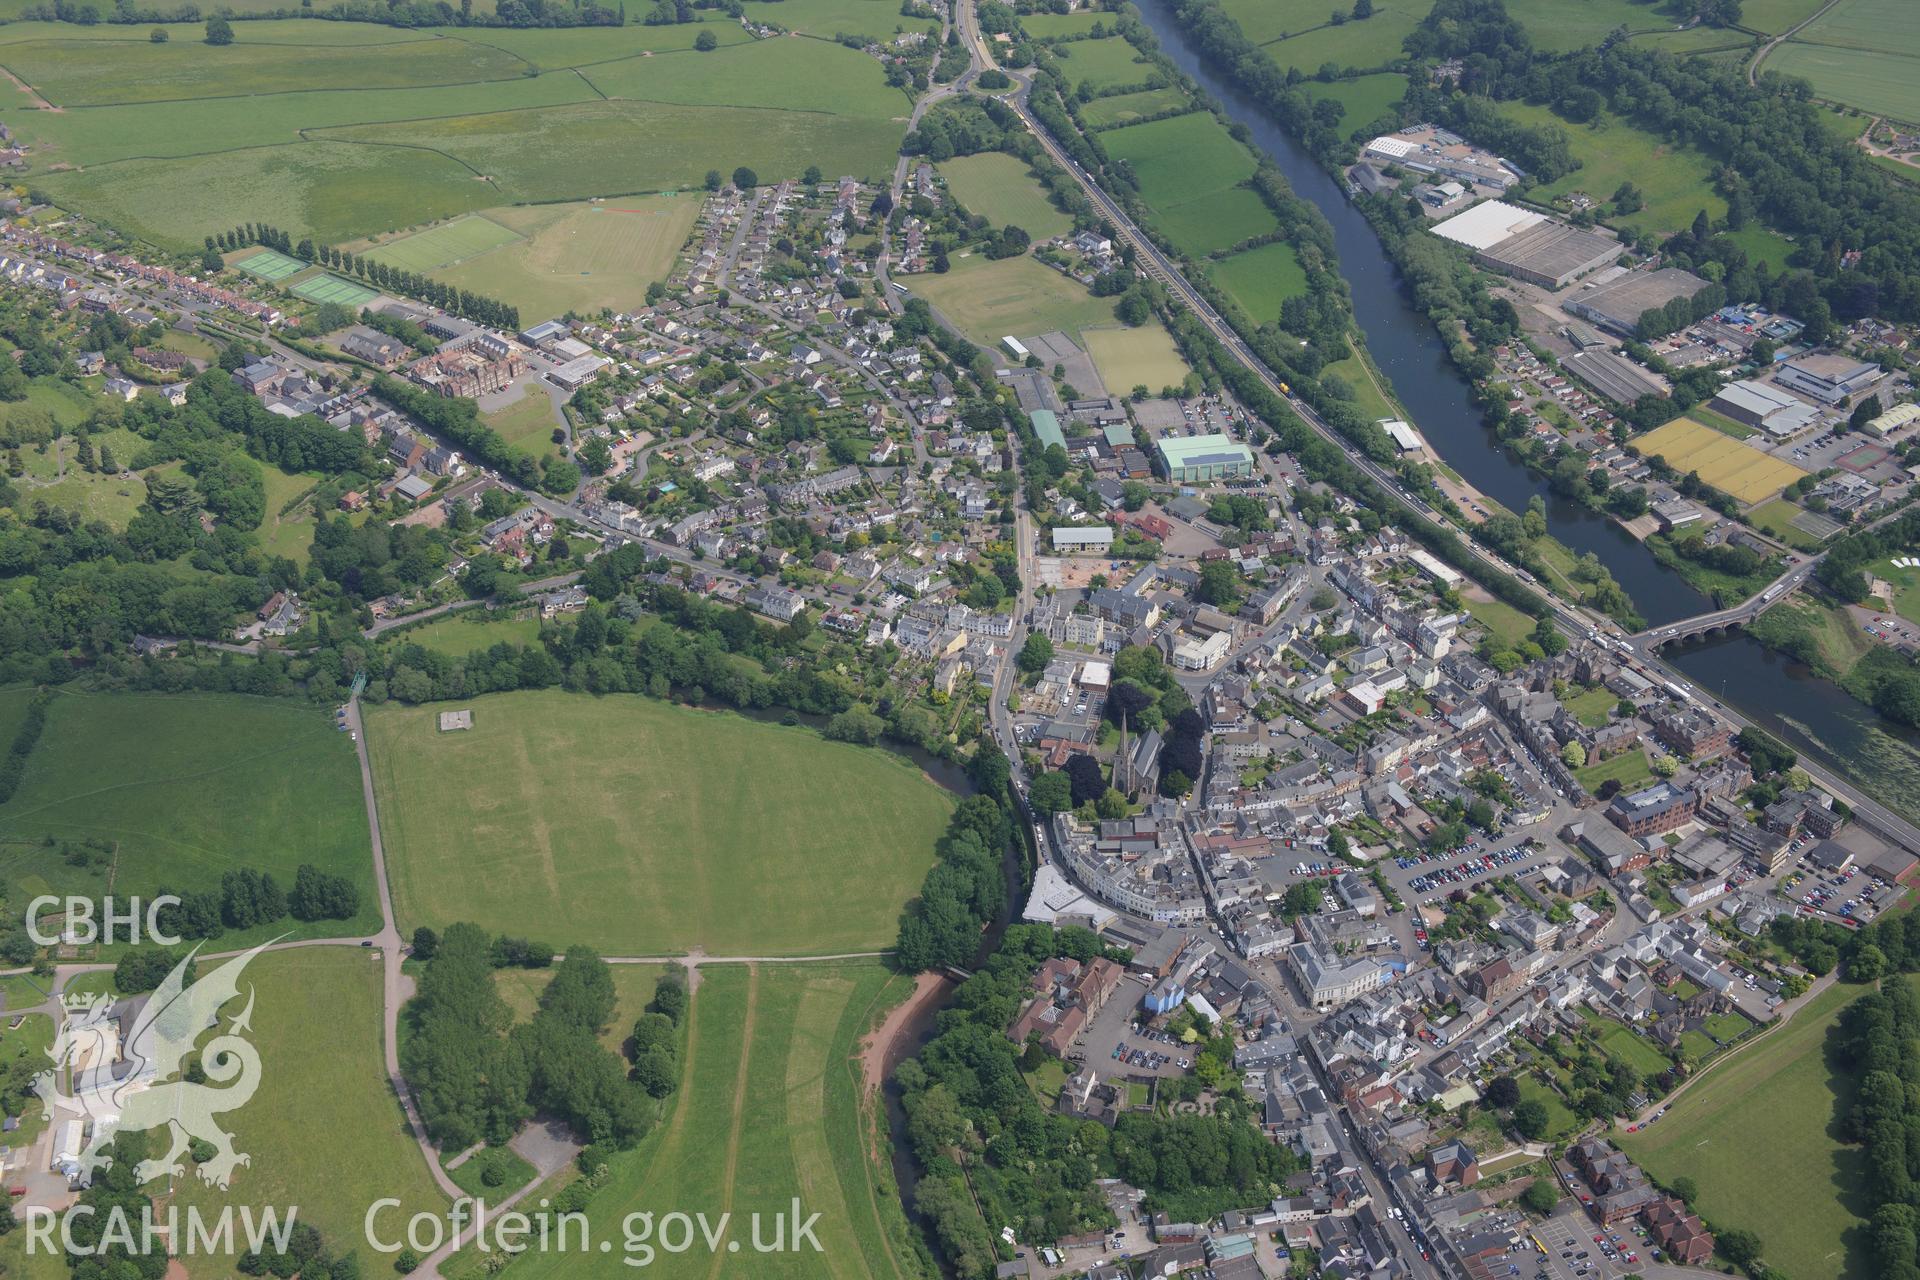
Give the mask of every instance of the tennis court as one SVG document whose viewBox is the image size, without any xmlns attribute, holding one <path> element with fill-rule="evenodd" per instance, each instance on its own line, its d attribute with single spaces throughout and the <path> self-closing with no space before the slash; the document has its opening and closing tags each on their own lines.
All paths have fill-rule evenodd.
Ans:
<svg viewBox="0 0 1920 1280">
<path fill-rule="evenodd" d="M 1642 454 L 1655 454 L 1681 472 L 1696 472 L 1701 480 L 1747 505 L 1775 495 L 1787 485 L 1807 474 L 1802 470 L 1701 423 L 1681 417 L 1649 433 L 1636 442 Z"/>
<path fill-rule="evenodd" d="M 233 263 L 236 268 L 244 273 L 272 282 L 283 280 L 307 268 L 309 264 L 274 250 L 263 250 Z"/>
<path fill-rule="evenodd" d="M 381 296 L 377 291 L 352 281 L 328 274 L 320 274 L 293 286 L 290 291 L 301 298 L 320 303 L 332 303 L 351 308 L 363 307 Z"/>
</svg>

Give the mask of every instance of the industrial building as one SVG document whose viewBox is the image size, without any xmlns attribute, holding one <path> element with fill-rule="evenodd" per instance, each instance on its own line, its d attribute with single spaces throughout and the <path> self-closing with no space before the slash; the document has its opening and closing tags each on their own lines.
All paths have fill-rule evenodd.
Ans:
<svg viewBox="0 0 1920 1280">
<path fill-rule="evenodd" d="M 1770 384 L 1749 380 L 1738 380 L 1721 389 L 1710 403 L 1710 408 L 1742 424 L 1760 429 L 1777 438 L 1788 438 L 1810 427 L 1818 417 L 1818 411 L 1798 398 Z"/>
<path fill-rule="evenodd" d="M 1678 298 L 1691 298 L 1709 283 L 1689 272 L 1675 268 L 1663 268 L 1650 272 L 1628 272 L 1617 279 L 1582 292 L 1562 304 L 1565 311 L 1589 321 L 1604 330 L 1623 337 L 1637 337 L 1639 320 L 1645 312 L 1666 305 Z"/>
<path fill-rule="evenodd" d="M 1617 241 L 1596 232 L 1583 230 L 1501 201 L 1487 201 L 1432 228 L 1433 233 L 1474 250 L 1479 264 L 1544 288 L 1557 289 L 1616 260 L 1623 250 Z"/>
<path fill-rule="evenodd" d="M 1252 476 L 1255 471 L 1254 457 L 1246 446 L 1222 434 L 1216 433 L 1183 438 L 1163 437 L 1157 443 L 1163 467 L 1169 480 L 1175 483 L 1204 483 Z"/>
<path fill-rule="evenodd" d="M 1898 405 L 1863 424 L 1868 433 L 1884 438 L 1905 427 L 1920 420 L 1920 404 L 1907 403 Z"/>
<path fill-rule="evenodd" d="M 1861 362 L 1849 356 L 1834 354 L 1814 354 L 1793 358 L 1782 363 L 1775 379 L 1782 387 L 1829 405 L 1835 405 L 1847 397 L 1859 395 L 1869 390 L 1882 376 L 1878 365 Z"/>
<path fill-rule="evenodd" d="M 1030 423 L 1043 449 L 1053 445 L 1065 446 L 1065 438 L 1056 414 L 1052 410 L 1036 409 L 1029 413 Z"/>
<path fill-rule="evenodd" d="M 1603 349 L 1581 351 L 1561 361 L 1567 371 L 1601 396 L 1620 404 L 1631 404 L 1646 395 L 1665 395 L 1670 389 L 1665 381 L 1619 354 Z"/>
<path fill-rule="evenodd" d="M 1363 150 L 1362 159 L 1376 165 L 1395 165 L 1416 173 L 1455 180 L 1469 187 L 1480 186 L 1503 192 L 1523 175 L 1515 166 L 1490 152 L 1474 147 L 1457 135 L 1429 124 L 1422 124 L 1398 133 L 1374 138 Z"/>
</svg>

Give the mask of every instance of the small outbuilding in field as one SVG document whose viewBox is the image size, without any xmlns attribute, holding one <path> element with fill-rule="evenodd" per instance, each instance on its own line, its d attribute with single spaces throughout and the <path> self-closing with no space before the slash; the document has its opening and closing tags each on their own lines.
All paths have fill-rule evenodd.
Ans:
<svg viewBox="0 0 1920 1280">
<path fill-rule="evenodd" d="M 438 714 L 438 729 L 442 733 L 472 729 L 472 714 L 471 709 L 462 709 L 454 711 L 446 711 Z"/>
</svg>

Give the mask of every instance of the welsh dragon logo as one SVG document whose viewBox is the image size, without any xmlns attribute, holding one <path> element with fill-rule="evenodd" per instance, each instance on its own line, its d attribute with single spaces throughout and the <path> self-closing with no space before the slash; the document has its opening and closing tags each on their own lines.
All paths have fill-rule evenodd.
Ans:
<svg viewBox="0 0 1920 1280">
<path fill-rule="evenodd" d="M 171 1144 L 163 1156 L 141 1162 L 134 1171 L 138 1182 L 186 1172 L 181 1158 L 195 1139 L 211 1144 L 215 1155 L 198 1164 L 198 1175 L 208 1184 L 227 1189 L 236 1168 L 251 1162 L 214 1117 L 247 1104 L 260 1084 L 260 1054 L 246 1038 L 253 1007 L 253 990 L 248 987 L 246 1002 L 225 1028 L 200 1047 L 200 1063 L 207 1085 L 180 1077 L 201 1036 L 218 1025 L 220 1010 L 239 996 L 239 979 L 247 964 L 268 945 L 261 943 L 187 985 L 186 974 L 199 949 L 198 945 L 180 961 L 123 1029 L 110 1001 L 98 995 L 73 996 L 49 1053 L 53 1067 L 36 1075 L 35 1086 L 49 1120 L 90 1120 L 93 1132 L 79 1153 L 77 1174 L 83 1182 L 113 1162 L 108 1150 L 116 1132 L 168 1128 Z M 70 1074 L 71 1092 L 61 1092 L 61 1075 Z"/>
</svg>

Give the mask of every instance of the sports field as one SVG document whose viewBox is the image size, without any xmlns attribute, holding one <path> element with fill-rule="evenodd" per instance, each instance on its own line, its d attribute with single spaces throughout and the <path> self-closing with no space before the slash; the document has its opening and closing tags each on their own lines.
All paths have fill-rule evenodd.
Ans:
<svg viewBox="0 0 1920 1280">
<path fill-rule="evenodd" d="M 1084 330 L 1080 335 L 1104 383 L 1118 394 L 1143 383 L 1156 393 L 1164 387 L 1183 384 L 1189 369 L 1166 329 L 1157 322 L 1134 328 L 1098 328 Z"/>
<path fill-rule="evenodd" d="M 1776 496 L 1786 486 L 1807 472 L 1706 425 L 1681 417 L 1635 440 L 1642 454 L 1658 455 L 1681 472 L 1697 472 L 1702 480 L 1748 505 Z"/>
<path fill-rule="evenodd" d="M 590 1237 L 619 1240 L 625 1215 L 670 1206 L 702 1207 L 710 1219 L 731 1212 L 740 1249 L 655 1255 L 647 1272 L 673 1277 L 821 1280 L 903 1280 L 916 1275 L 900 1242 L 906 1224 L 887 1167 L 870 1097 L 864 1096 L 857 1057 L 860 1039 L 887 1008 L 907 994 L 911 982 L 870 963 L 703 967 L 687 1018 L 681 1089 L 669 1099 L 670 1115 L 638 1148 L 614 1157 L 610 1177 L 587 1209 Z M 769 1238 L 773 1214 L 788 1211 L 795 1195 L 817 1220 L 820 1249 L 757 1254 L 746 1236 L 751 1215 L 758 1213 Z M 530 1253 L 514 1264 L 528 1279 L 631 1276 L 620 1255 Z"/>
<path fill-rule="evenodd" d="M 360 914 L 352 920 L 303 924 L 290 918 L 259 930 L 223 935 L 224 948 L 291 930 L 295 936 L 354 936 L 374 932 L 379 924 L 368 834 L 355 754 L 346 734 L 334 730 L 329 713 L 283 699 L 229 695 L 91 694 L 60 692 L 50 707 L 47 725 L 15 797 L 0 810 L 0 865 L 13 891 L 100 892 L 111 873 L 115 895 L 151 895 L 162 885 L 175 889 L 217 889 L 222 874 L 237 867 L 267 871 L 285 888 L 302 862 L 347 877 L 360 888 Z M 71 841 L 98 838 L 116 846 L 112 861 L 76 868 L 38 841 L 48 835 Z"/>
<path fill-rule="evenodd" d="M 1153 221 L 1183 252 L 1198 256 L 1222 250 L 1274 229 L 1276 222 L 1264 202 L 1251 191 L 1238 185 L 1255 171 L 1254 155 L 1231 137 L 1217 118 L 1204 111 L 1104 132 L 1100 140 L 1111 156 L 1130 165 L 1143 198 L 1154 211 Z"/>
<path fill-rule="evenodd" d="M 1865 1224 L 1855 1211 L 1866 1174 L 1860 1147 L 1842 1145 L 1834 1135 L 1853 1098 L 1849 1080 L 1830 1073 L 1825 1058 L 1826 1036 L 1840 1012 L 1860 989 L 1839 984 L 1824 991 L 1783 1026 L 1716 1063 L 1675 1101 L 1666 1117 L 1636 1133 L 1616 1132 L 1613 1139 L 1654 1177 L 1667 1181 L 1687 1175 L 1699 1186 L 1698 1210 L 1719 1225 L 1749 1229 L 1760 1236 L 1768 1263 L 1785 1275 L 1865 1280 L 1872 1272 L 1862 1249 Z"/>
<path fill-rule="evenodd" d="M 699 947 L 715 955 L 801 955 L 870 950 L 891 945 L 901 908 L 917 891 L 954 800 L 897 755 L 828 741 L 816 734 L 637 697 L 591 698 L 556 692 L 528 692 L 475 698 L 472 730 L 439 734 L 435 707 L 377 707 L 368 725 L 395 906 L 407 927 L 467 920 L 564 945 L 586 942 L 608 954 L 669 954 Z"/>
<path fill-rule="evenodd" d="M 232 47 L 205 47 L 199 26 L 176 26 L 164 45 L 122 28 L 16 22 L 0 31 L 0 62 L 67 110 L 34 112 L 14 128 L 31 147 L 30 177 L 62 203 L 170 247 L 197 250 L 208 228 L 255 220 L 335 244 L 519 202 L 624 195 L 697 186 L 708 169 L 745 163 L 770 181 L 793 176 L 812 163 L 829 172 L 879 177 L 889 170 L 909 113 L 906 96 L 888 87 L 878 61 L 826 39 L 751 41 L 736 23 L 708 22 L 568 31 L 455 28 L 427 34 L 362 23 L 250 21 Z M 886 7 L 880 0 L 785 0 L 773 21 L 793 21 L 807 8 Z M 701 32 L 721 42 L 710 54 L 690 48 Z M 891 9 L 884 30 L 918 25 Z"/>
<path fill-rule="evenodd" d="M 243 272 L 268 281 L 280 281 L 305 270 L 310 264 L 273 250 L 259 250 L 234 262 L 234 267 Z"/>
<path fill-rule="evenodd" d="M 252 1156 L 226 1192 L 208 1188 L 192 1175 L 175 1181 L 178 1199 L 215 1215 L 223 1205 L 298 1206 L 300 1220 L 318 1226 L 335 1253 L 358 1252 L 364 1263 L 374 1259 L 361 1226 L 371 1204 L 386 1196 L 403 1202 L 382 1224 L 400 1221 L 413 1212 L 445 1210 L 446 1200 L 433 1181 L 386 1077 L 382 1053 L 382 986 L 379 953 L 355 948 L 328 947 L 264 953 L 246 967 L 238 1010 L 249 986 L 255 991 L 251 1041 L 262 1055 L 259 1089 L 246 1105 L 221 1115 L 221 1124 L 233 1133 L 235 1148 Z M 194 1277 L 230 1274 L 209 1259 L 189 1265 Z"/>
<path fill-rule="evenodd" d="M 291 287 L 291 293 L 318 303 L 333 303 L 350 308 L 362 308 L 381 296 L 377 291 L 362 284 L 327 273 L 321 273 Z"/>
<path fill-rule="evenodd" d="M 1214 282 L 1259 325 L 1274 323 L 1286 298 L 1306 292 L 1306 278 L 1292 245 L 1282 242 L 1275 242 L 1228 256 L 1209 265 L 1208 272 Z"/>
<path fill-rule="evenodd" d="M 516 233 L 482 215 L 464 215 L 458 218 L 386 241 L 363 250 L 361 256 L 412 272 L 422 273 L 455 264 L 520 239 Z"/>
<path fill-rule="evenodd" d="M 1058 329 L 1070 332 L 1115 322 L 1115 301 L 1093 296 L 1080 284 L 1026 255 L 994 261 L 976 253 L 954 259 L 949 273 L 920 273 L 907 279 L 910 292 L 925 299 L 979 345 L 995 346 L 1003 335 L 1030 336 Z"/>
<path fill-rule="evenodd" d="M 975 155 L 955 158 L 938 166 L 952 197 L 972 213 L 984 216 L 996 226 L 1015 225 L 1027 231 L 1035 240 L 1046 240 L 1072 229 L 1072 220 L 1053 205 L 1044 190 L 1029 172 L 1025 162 L 1004 152 L 983 152 Z"/>
</svg>

